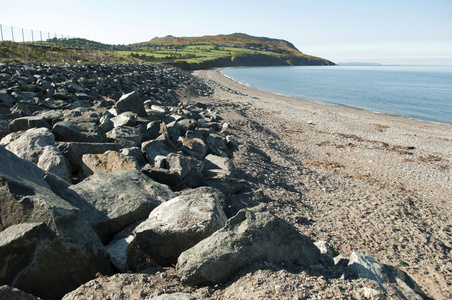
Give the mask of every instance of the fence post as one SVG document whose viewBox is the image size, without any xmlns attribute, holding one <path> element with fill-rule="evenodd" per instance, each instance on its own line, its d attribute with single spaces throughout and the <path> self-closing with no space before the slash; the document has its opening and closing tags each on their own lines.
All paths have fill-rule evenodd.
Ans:
<svg viewBox="0 0 452 300">
<path fill-rule="evenodd" d="M 33 30 L 31 30 L 32 40 L 32 45 L 34 45 L 34 39 Z"/>
<path fill-rule="evenodd" d="M 42 31 L 40 31 L 40 35 L 41 45 L 43 44 L 42 35 Z"/>
<path fill-rule="evenodd" d="M 14 39 L 14 31 L 12 25 L 11 27 L 12 37 L 12 41 L 15 42 Z"/>
<path fill-rule="evenodd" d="M 23 44 L 25 44 L 24 35 L 24 30 L 25 29 L 21 28 L 22 32 Z"/>
<path fill-rule="evenodd" d="M 0 29 L 2 41 L 3 41 L 3 31 L 1 23 L 0 25 Z"/>
</svg>

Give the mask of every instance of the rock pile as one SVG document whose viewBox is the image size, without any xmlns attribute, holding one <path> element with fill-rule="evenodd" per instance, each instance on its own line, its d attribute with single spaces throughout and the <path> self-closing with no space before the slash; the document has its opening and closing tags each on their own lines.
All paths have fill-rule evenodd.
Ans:
<svg viewBox="0 0 452 300">
<path fill-rule="evenodd" d="M 187 285 L 222 283 L 252 261 L 263 260 L 278 263 L 289 262 L 313 268 L 334 263 L 326 245 L 314 243 L 291 226 L 259 206 L 242 210 L 228 219 L 225 213 L 225 196 L 246 189 L 246 183 L 234 180 L 235 168 L 232 157 L 241 147 L 227 134 L 228 124 L 223 124 L 214 104 L 181 105 L 177 100 L 176 88 L 188 90 L 197 95 L 209 95 L 212 88 L 179 69 L 154 65 L 79 65 L 51 66 L 38 64 L 0 65 L 0 246 L 0 285 L 9 285 L 0 289 L 0 296 L 22 293 L 16 289 L 47 299 L 57 299 L 99 275 L 110 275 L 116 272 L 136 272 L 153 267 L 176 265 L 179 279 Z M 359 259 L 351 259 L 351 270 L 359 276 L 375 279 L 385 288 L 387 282 L 403 282 L 408 295 L 423 295 L 415 283 L 395 268 L 384 267 L 373 277 L 373 270 L 362 256 L 356 255 Z"/>
</svg>

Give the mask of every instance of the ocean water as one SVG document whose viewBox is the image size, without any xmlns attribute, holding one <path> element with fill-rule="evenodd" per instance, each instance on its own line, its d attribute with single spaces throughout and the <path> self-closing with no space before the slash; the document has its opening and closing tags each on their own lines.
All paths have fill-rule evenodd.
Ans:
<svg viewBox="0 0 452 300">
<path fill-rule="evenodd" d="M 452 66 L 302 66 L 298 67 L 254 67 L 232 68 L 224 70 L 223 74 L 241 83 L 257 89 L 321 103 L 367 110 L 387 114 L 427 121 L 452 125 Z"/>
</svg>

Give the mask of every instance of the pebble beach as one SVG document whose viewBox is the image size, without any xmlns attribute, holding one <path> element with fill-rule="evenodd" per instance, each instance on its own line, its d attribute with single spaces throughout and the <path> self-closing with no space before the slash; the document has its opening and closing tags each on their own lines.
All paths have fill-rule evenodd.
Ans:
<svg viewBox="0 0 452 300">
<path fill-rule="evenodd" d="M 358 249 L 383 262 L 396 265 L 407 272 L 433 299 L 448 299 L 452 294 L 452 254 L 451 250 L 452 228 L 452 173 L 451 169 L 452 147 L 452 126 L 426 122 L 354 109 L 331 106 L 259 91 L 238 83 L 221 74 L 221 69 L 195 71 L 195 75 L 218 83 L 228 88 L 217 88 L 213 101 L 226 101 L 239 104 L 248 108 L 244 115 L 263 127 L 258 130 L 244 129 L 271 157 L 273 162 L 291 169 L 285 175 L 277 174 L 273 180 L 286 176 L 292 186 L 299 186 L 303 191 L 303 205 L 295 203 L 295 208 L 275 208 L 287 220 L 314 220 L 314 226 L 299 226 L 300 230 L 308 231 L 314 239 L 325 239 L 336 252 L 344 253 Z M 267 132 L 259 140 L 260 132 Z M 272 142 L 268 133 L 272 133 Z"/>
</svg>

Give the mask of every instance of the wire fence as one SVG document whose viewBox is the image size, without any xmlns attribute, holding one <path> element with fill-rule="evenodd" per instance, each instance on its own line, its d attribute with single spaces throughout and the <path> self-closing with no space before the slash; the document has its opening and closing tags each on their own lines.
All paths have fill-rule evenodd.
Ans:
<svg viewBox="0 0 452 300">
<path fill-rule="evenodd" d="M 71 39 L 77 39 L 78 37 L 48 32 L 36 30 L 20 28 L 11 26 L 4 25 L 0 24 L 0 35 L 1 41 L 9 41 L 27 44 L 40 45 L 46 45 L 50 46 L 54 45 L 58 46 L 66 43 L 64 42 Z"/>
</svg>

